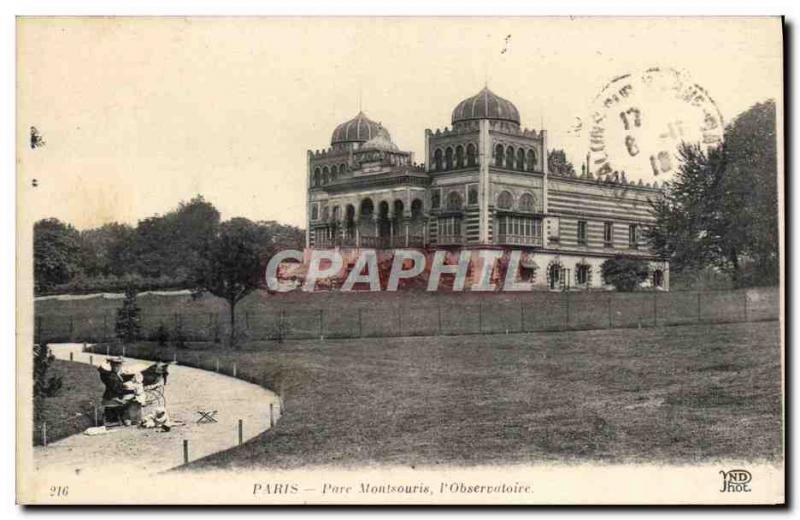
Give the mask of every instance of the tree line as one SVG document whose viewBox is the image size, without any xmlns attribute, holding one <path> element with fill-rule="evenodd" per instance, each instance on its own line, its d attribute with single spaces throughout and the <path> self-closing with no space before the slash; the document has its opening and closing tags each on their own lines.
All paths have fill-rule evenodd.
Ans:
<svg viewBox="0 0 800 520">
<path fill-rule="evenodd" d="M 70 224 L 54 218 L 40 220 L 34 224 L 34 286 L 36 295 L 64 293 L 121 292 L 132 286 L 138 290 L 169 289 L 195 289 L 204 272 L 208 272 L 208 261 L 235 240 L 245 239 L 259 261 L 266 261 L 274 251 L 286 248 L 303 249 L 305 240 L 303 229 L 271 221 L 253 221 L 243 218 L 234 218 L 222 223 L 218 210 L 200 195 L 165 214 L 153 216 L 140 221 L 135 226 L 114 222 L 90 229 L 80 231 Z"/>
</svg>

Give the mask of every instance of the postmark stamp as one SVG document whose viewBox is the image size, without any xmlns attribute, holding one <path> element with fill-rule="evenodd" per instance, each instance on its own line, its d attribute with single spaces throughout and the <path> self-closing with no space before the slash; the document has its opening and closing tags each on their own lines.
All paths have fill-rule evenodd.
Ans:
<svg viewBox="0 0 800 520">
<path fill-rule="evenodd" d="M 590 119 L 589 142 L 589 165 L 594 175 L 604 177 L 620 172 L 627 172 L 645 180 L 666 180 L 677 167 L 676 156 L 681 143 L 698 144 L 705 148 L 719 145 L 723 138 L 724 126 L 721 112 L 707 90 L 691 80 L 686 74 L 670 68 L 650 68 L 641 73 L 623 75 L 615 78 L 605 85 L 594 100 Z"/>
</svg>

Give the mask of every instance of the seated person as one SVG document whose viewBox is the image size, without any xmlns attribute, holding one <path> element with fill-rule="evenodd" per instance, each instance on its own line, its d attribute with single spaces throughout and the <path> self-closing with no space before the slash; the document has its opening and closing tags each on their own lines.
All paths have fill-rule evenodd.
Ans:
<svg viewBox="0 0 800 520">
<path fill-rule="evenodd" d="M 131 410 L 134 404 L 139 404 L 132 400 L 136 397 L 137 391 L 135 386 L 130 384 L 135 378 L 135 374 L 127 374 L 122 372 L 123 358 L 109 358 L 108 362 L 110 366 L 110 370 L 106 369 L 101 364 L 98 368 L 101 380 L 105 386 L 105 391 L 102 397 L 103 406 L 118 406 L 122 407 L 120 417 L 125 425 L 131 425 L 131 413 L 136 414 L 136 410 Z M 140 410 L 140 405 L 134 407 Z"/>
</svg>

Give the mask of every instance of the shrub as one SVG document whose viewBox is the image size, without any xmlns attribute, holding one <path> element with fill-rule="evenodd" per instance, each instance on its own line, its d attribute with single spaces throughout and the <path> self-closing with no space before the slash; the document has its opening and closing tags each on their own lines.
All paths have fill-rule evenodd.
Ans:
<svg viewBox="0 0 800 520">
<path fill-rule="evenodd" d="M 647 279 L 649 272 L 648 264 L 644 261 L 636 258 L 621 256 L 617 256 L 607 260 L 600 266 L 605 283 L 613 285 L 618 291 L 625 292 L 630 292 L 635 290 Z"/>
<path fill-rule="evenodd" d="M 170 338 L 169 332 L 163 323 L 161 323 L 154 333 L 150 336 L 149 340 L 157 342 L 159 346 L 164 347 L 166 346 Z"/>
</svg>

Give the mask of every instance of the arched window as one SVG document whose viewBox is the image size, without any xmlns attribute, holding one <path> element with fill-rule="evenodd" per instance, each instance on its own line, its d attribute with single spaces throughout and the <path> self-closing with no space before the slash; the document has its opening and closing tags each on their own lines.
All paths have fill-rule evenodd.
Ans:
<svg viewBox="0 0 800 520">
<path fill-rule="evenodd" d="M 663 271 L 658 269 L 653 271 L 653 286 L 657 288 L 659 288 L 663 287 L 663 277 L 664 279 Z"/>
<path fill-rule="evenodd" d="M 313 175 L 312 186 L 315 187 L 320 185 L 321 177 L 321 173 L 319 168 L 316 168 Z"/>
<path fill-rule="evenodd" d="M 463 146 L 459 145 L 458 145 L 455 150 L 456 164 L 456 168 L 463 168 L 464 166 L 464 150 Z"/>
<path fill-rule="evenodd" d="M 327 184 L 329 180 L 329 170 L 327 166 L 323 167 L 322 174 L 322 182 L 323 184 Z"/>
<path fill-rule="evenodd" d="M 394 220 L 398 221 L 403 218 L 404 214 L 404 205 L 402 201 L 398 199 L 396 199 L 393 204 L 393 214 Z"/>
<path fill-rule="evenodd" d="M 311 210 L 311 219 L 313 220 L 317 220 L 318 216 L 318 206 L 315 204 L 313 204 Z"/>
<path fill-rule="evenodd" d="M 504 163 L 504 149 L 502 145 L 498 144 L 496 147 L 495 152 L 495 165 L 498 167 L 502 167 Z"/>
<path fill-rule="evenodd" d="M 519 208 L 521 211 L 532 212 L 534 211 L 534 198 L 532 194 L 528 193 L 525 193 L 521 195 L 519 202 Z"/>
<path fill-rule="evenodd" d="M 438 171 L 442 170 L 443 160 L 443 154 L 441 149 L 436 149 L 434 153 L 434 170 Z"/>
<path fill-rule="evenodd" d="M 591 266 L 587 264 L 577 264 L 575 268 L 576 281 L 577 285 L 582 286 L 589 285 L 591 280 Z"/>
<path fill-rule="evenodd" d="M 508 169 L 513 169 L 514 165 L 514 148 L 510 146 L 506 149 L 506 162 L 505 167 Z"/>
<path fill-rule="evenodd" d="M 340 164 L 339 169 L 339 174 L 342 175 L 346 172 L 346 165 L 343 163 L 344 164 Z"/>
<path fill-rule="evenodd" d="M 503 209 L 511 209 L 513 205 L 513 198 L 510 192 L 504 191 L 499 194 L 498 198 L 497 203 L 498 208 Z"/>
<path fill-rule="evenodd" d="M 338 206 L 334 206 L 332 210 L 332 216 L 333 220 L 338 221 L 340 220 L 340 207 Z"/>
<path fill-rule="evenodd" d="M 329 209 L 326 205 L 322 210 L 322 218 L 323 220 L 327 220 L 329 217 Z"/>
<path fill-rule="evenodd" d="M 360 207 L 360 211 L 359 213 L 361 217 L 370 217 L 374 212 L 374 206 L 373 202 L 369 197 L 361 201 Z"/>
<path fill-rule="evenodd" d="M 534 150 L 530 149 L 529 149 L 527 153 L 527 170 L 530 171 L 535 171 L 537 166 L 536 161 L 536 154 Z"/>
<path fill-rule="evenodd" d="M 331 168 L 331 175 L 330 179 L 331 181 L 335 181 L 337 177 L 338 171 L 338 169 L 336 165 L 333 165 Z"/>
<path fill-rule="evenodd" d="M 466 153 L 467 159 L 467 166 L 471 167 L 476 165 L 476 147 L 470 143 L 467 147 Z"/>
<path fill-rule="evenodd" d="M 524 163 L 525 155 L 524 150 L 521 148 L 517 150 L 516 169 L 520 171 L 524 171 L 525 170 Z"/>
<path fill-rule="evenodd" d="M 455 191 L 448 192 L 447 203 L 447 210 L 461 210 L 463 203 L 462 197 L 459 192 Z"/>
<path fill-rule="evenodd" d="M 423 202 L 419 199 L 413 199 L 411 206 L 411 210 L 412 218 L 417 218 L 422 216 L 423 210 Z"/>
<path fill-rule="evenodd" d="M 447 147 L 445 153 L 445 170 L 449 170 L 453 169 L 453 151 L 452 147 Z"/>
</svg>

